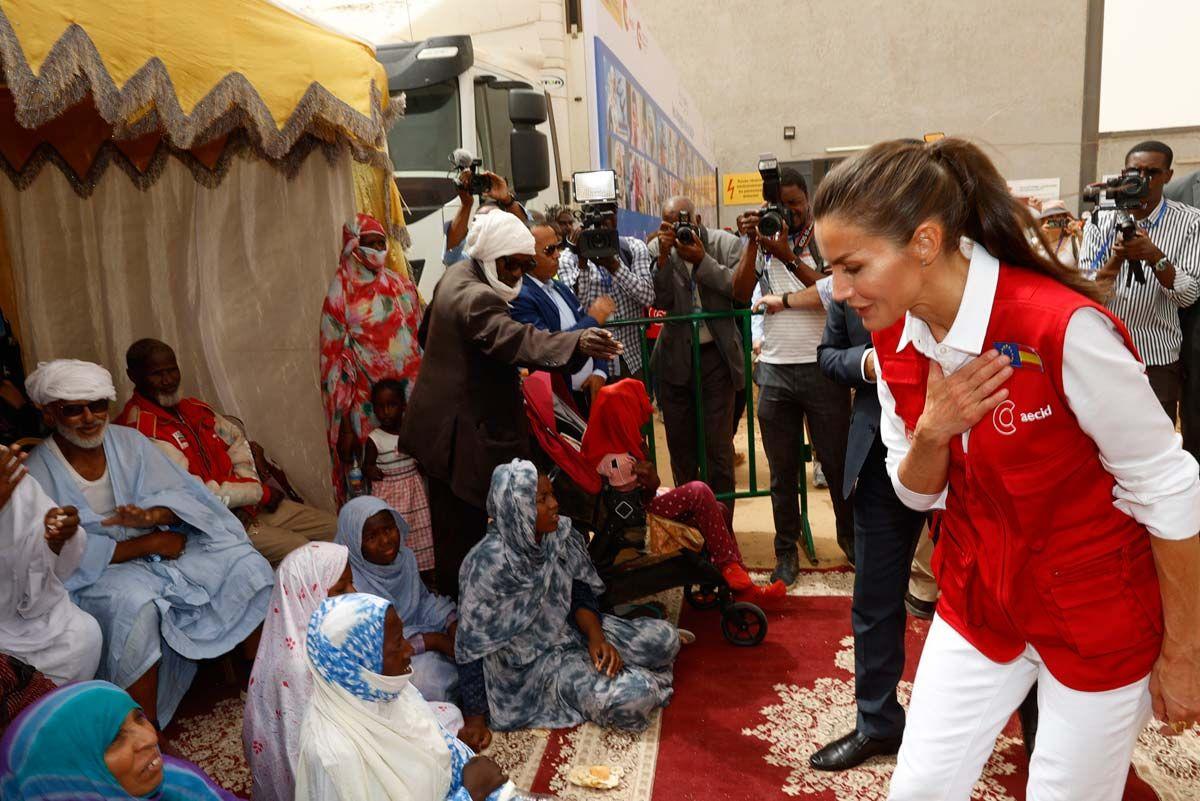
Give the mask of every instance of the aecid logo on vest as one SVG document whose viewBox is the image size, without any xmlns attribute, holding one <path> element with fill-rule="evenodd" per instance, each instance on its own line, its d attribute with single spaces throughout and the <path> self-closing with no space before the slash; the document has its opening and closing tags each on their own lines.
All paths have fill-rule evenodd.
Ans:
<svg viewBox="0 0 1200 801">
<path fill-rule="evenodd" d="M 1053 413 L 1052 407 L 1048 405 L 1034 411 L 1017 413 L 1014 401 L 1006 400 L 997 407 L 993 414 L 993 425 L 1000 434 L 1007 436 L 1015 434 L 1017 430 L 1015 422 L 1029 423 L 1048 419 Z"/>
</svg>

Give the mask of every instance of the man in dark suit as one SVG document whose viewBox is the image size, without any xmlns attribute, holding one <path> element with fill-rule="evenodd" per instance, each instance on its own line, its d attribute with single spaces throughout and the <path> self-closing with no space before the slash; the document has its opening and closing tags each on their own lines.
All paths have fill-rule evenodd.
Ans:
<svg viewBox="0 0 1200 801">
<path fill-rule="evenodd" d="M 575 331 L 604 325 L 615 308 L 614 300 L 607 296 L 600 296 L 585 313 L 573 291 L 565 284 L 554 278 L 559 266 L 558 253 L 562 245 L 554 228 L 547 224 L 539 224 L 530 228 L 535 240 L 535 266 L 524 278 L 519 297 L 511 303 L 511 315 L 514 320 L 550 332 Z M 587 408 L 598 391 L 606 383 L 609 373 L 609 362 L 588 360 L 568 377 L 577 404 L 581 410 Z"/>
<path fill-rule="evenodd" d="M 855 642 L 855 687 L 858 712 L 855 730 L 811 755 L 810 764 L 820 770 L 838 771 L 852 768 L 873 756 L 897 753 L 906 721 L 895 693 L 905 664 L 904 638 L 906 625 L 905 597 L 913 553 L 925 519 L 923 514 L 909 509 L 897 498 L 885 465 L 886 450 L 879 433 L 881 409 L 875 384 L 875 364 L 871 336 L 856 313 L 843 302 L 834 302 L 828 307 L 825 332 L 817 353 L 820 369 L 829 379 L 856 389 L 846 454 L 843 486 L 830 489 L 853 497 L 854 521 L 855 581 L 852 605 L 852 620 Z"/>
</svg>

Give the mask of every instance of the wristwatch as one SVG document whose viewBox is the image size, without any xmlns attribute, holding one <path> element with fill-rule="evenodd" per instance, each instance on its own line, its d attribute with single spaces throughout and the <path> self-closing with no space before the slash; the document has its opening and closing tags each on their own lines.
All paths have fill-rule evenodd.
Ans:
<svg viewBox="0 0 1200 801">
<path fill-rule="evenodd" d="M 1172 265 L 1168 257 L 1165 256 L 1158 260 L 1153 266 L 1154 271 L 1157 273 L 1162 272 Z"/>
</svg>

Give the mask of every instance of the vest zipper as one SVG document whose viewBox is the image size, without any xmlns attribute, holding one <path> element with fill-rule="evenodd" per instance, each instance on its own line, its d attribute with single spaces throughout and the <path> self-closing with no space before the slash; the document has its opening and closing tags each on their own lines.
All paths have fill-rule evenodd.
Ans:
<svg viewBox="0 0 1200 801">
<path fill-rule="evenodd" d="M 1007 580 L 1007 561 L 1009 538 L 1008 522 L 999 505 L 983 487 L 981 483 L 974 481 L 974 472 L 971 466 L 969 456 L 965 453 L 967 460 L 967 473 L 970 484 L 974 487 L 978 487 L 978 493 L 992 509 L 998 522 L 1002 538 L 1000 552 L 1000 573 L 997 599 L 999 608 L 1013 630 L 1025 639 L 1024 631 L 1013 619 L 1010 613 L 1010 584 Z M 977 564 L 979 557 L 977 552 L 976 556 Z"/>
<path fill-rule="evenodd" d="M 193 429 L 183 416 L 181 412 L 177 419 L 184 428 L 193 435 L 197 444 L 196 448 L 205 466 L 206 472 L 209 478 L 205 480 L 212 480 L 213 468 L 206 453 L 202 439 L 199 433 Z"/>
</svg>

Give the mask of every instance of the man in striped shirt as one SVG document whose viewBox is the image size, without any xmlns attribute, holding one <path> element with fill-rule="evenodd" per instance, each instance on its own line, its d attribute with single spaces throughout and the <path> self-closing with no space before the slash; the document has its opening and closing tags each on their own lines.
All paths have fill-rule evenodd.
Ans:
<svg viewBox="0 0 1200 801">
<path fill-rule="evenodd" d="M 1135 145 L 1126 156 L 1126 168 L 1135 168 L 1150 179 L 1149 193 L 1138 207 L 1129 211 L 1137 223 L 1137 234 L 1127 242 L 1116 229 L 1116 214 L 1101 212 L 1086 228 L 1079 261 L 1082 269 L 1095 271 L 1097 281 L 1112 285 L 1107 306 L 1125 323 L 1143 361 L 1154 392 L 1172 421 L 1176 419 L 1181 392 L 1180 350 L 1182 339 L 1179 312 L 1193 305 L 1200 296 L 1200 210 L 1163 198 L 1163 186 L 1172 178 L 1172 148 L 1155 140 Z M 1144 282 L 1132 278 L 1128 260 L 1141 260 Z M 1185 403 L 1198 401 L 1184 397 Z"/>
<path fill-rule="evenodd" d="M 635 319 L 645 317 L 649 306 L 654 302 L 654 288 L 651 270 L 652 259 L 646 244 L 640 240 L 632 237 L 619 237 L 619 256 L 605 258 L 599 263 L 589 260 L 582 270 L 578 254 L 569 247 L 560 251 L 558 279 L 574 291 L 582 307 L 586 309 L 602 297 L 611 297 L 617 307 L 613 319 Z M 625 349 L 613 366 L 610 378 L 641 377 L 642 359 L 639 326 L 616 326 L 611 331 Z M 616 228 L 616 215 L 611 218 L 611 226 Z"/>
<path fill-rule="evenodd" d="M 838 544 L 853 564 L 853 507 L 842 491 L 851 412 L 849 388 L 834 383 L 819 369 L 817 351 L 825 331 L 825 313 L 818 294 L 805 291 L 821 282 L 824 265 L 815 245 L 806 181 L 797 171 L 787 168 L 780 170 L 780 202 L 790 211 L 790 219 L 778 235 L 770 239 L 759 234 L 757 212 L 740 215 L 737 226 L 746 243 L 734 277 L 734 296 L 738 302 L 752 302 L 768 310 L 763 323 L 762 346 L 754 377 L 759 387 L 758 420 L 771 474 L 771 492 L 775 531 L 776 569 L 771 577 L 791 586 L 799 574 L 798 543 L 803 530 L 798 494 L 799 482 L 805 480 L 803 464 L 797 445 L 801 441 L 805 419 L 826 477 L 835 514 Z"/>
</svg>

